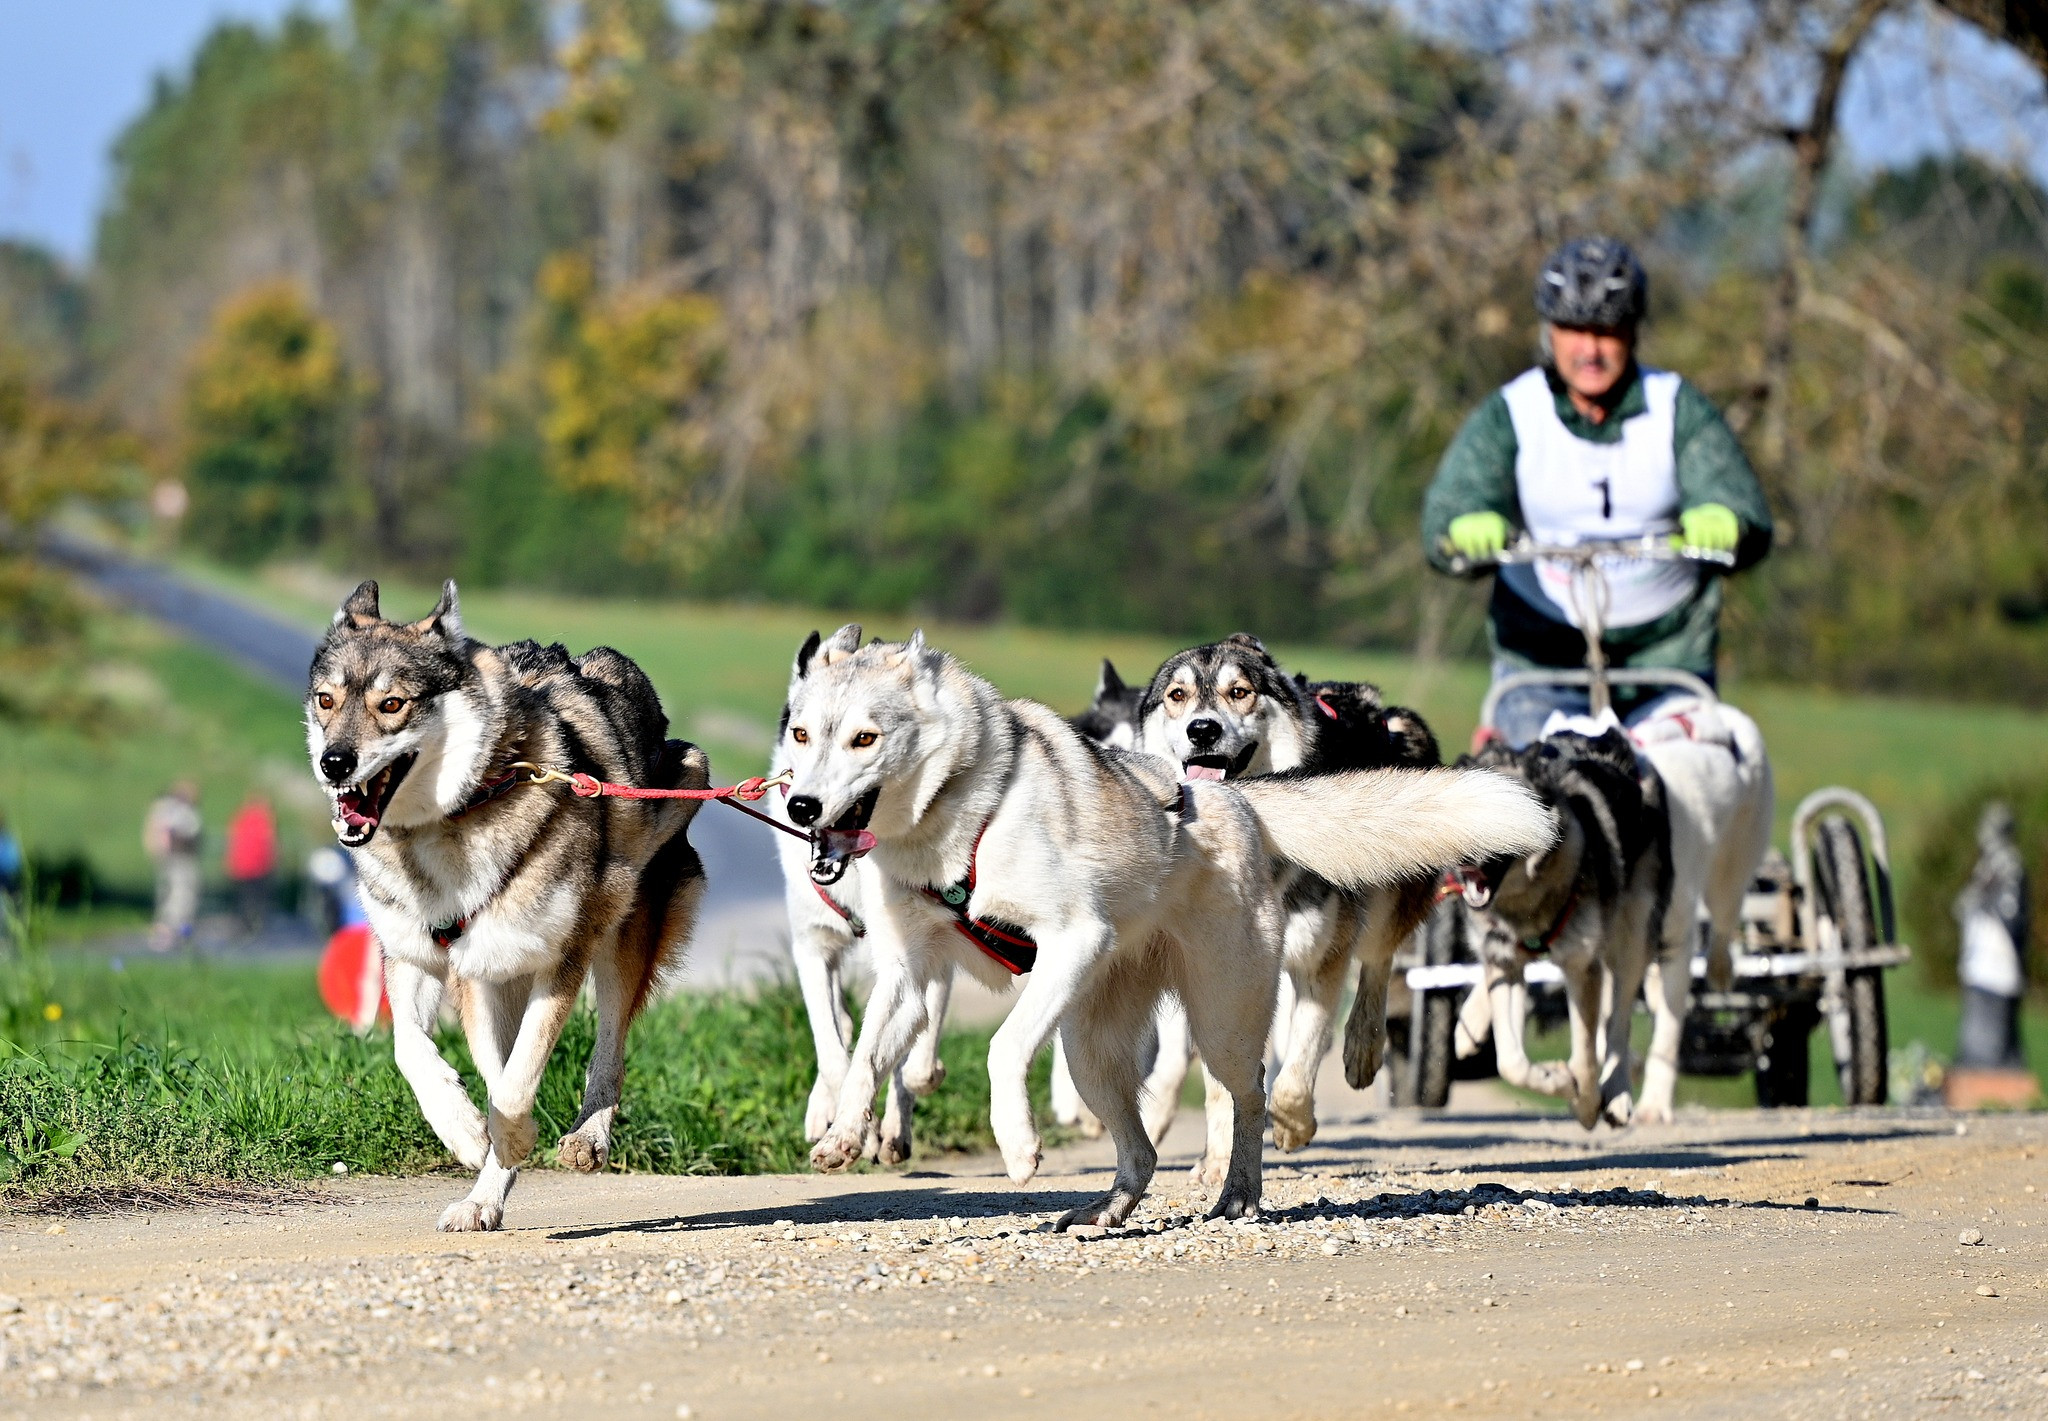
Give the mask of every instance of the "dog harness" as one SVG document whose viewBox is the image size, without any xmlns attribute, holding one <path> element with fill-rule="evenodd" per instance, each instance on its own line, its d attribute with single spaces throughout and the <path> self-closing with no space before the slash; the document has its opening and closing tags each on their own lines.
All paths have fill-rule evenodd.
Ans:
<svg viewBox="0 0 2048 1421">
<path fill-rule="evenodd" d="M 979 845 L 990 821 L 985 820 L 972 845 L 966 873 L 961 879 L 942 888 L 920 886 L 919 891 L 953 915 L 955 929 L 972 942 L 986 955 L 1014 975 L 1030 972 L 1035 965 L 1038 949 L 1036 942 L 1018 929 L 988 920 L 969 917 L 967 910 L 976 882 L 976 867 Z M 853 920 L 842 908 L 841 915 Z"/>
</svg>

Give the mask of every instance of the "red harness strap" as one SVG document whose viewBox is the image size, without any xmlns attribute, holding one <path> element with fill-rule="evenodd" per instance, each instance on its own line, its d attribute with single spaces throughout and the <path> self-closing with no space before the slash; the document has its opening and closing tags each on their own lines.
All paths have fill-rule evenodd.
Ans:
<svg viewBox="0 0 2048 1421">
<path fill-rule="evenodd" d="M 814 880 L 809 880 L 818 896 L 832 911 L 846 922 L 851 933 L 856 938 L 864 938 L 866 934 L 865 924 L 860 916 L 836 900 L 825 888 Z"/>
<path fill-rule="evenodd" d="M 989 825 L 985 820 L 973 843 L 966 874 L 962 879 L 941 889 L 923 885 L 919 891 L 953 915 L 955 928 L 985 954 L 1015 976 L 1031 971 L 1035 965 L 1038 948 L 1036 942 L 1019 929 L 968 916 L 967 907 L 975 886 L 979 844 Z"/>
</svg>

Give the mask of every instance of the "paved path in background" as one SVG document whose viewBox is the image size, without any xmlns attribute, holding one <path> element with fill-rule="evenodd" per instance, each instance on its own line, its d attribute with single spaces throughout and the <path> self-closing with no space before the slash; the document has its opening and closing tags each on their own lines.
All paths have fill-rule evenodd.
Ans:
<svg viewBox="0 0 2048 1421">
<path fill-rule="evenodd" d="M 2039 1416 L 2048 1411 L 2048 1245 L 2048 1122 L 2031 1115 L 1956 1123 L 1884 1112 L 1692 1112 L 1676 1126 L 1587 1135 L 1569 1121 L 1503 1113 L 1338 1119 L 1307 1152 L 1270 1163 L 1262 1221 L 1202 1226 L 1206 1198 L 1182 1173 L 1197 1144 L 1196 1120 L 1184 1112 L 1136 1229 L 1095 1239 L 1044 1233 L 1046 1221 L 1107 1183 L 1100 1144 L 1052 1152 L 1042 1178 L 1020 1191 L 986 1158 L 919 1160 L 909 1173 L 721 1178 L 526 1176 L 513 1193 L 503 1234 L 436 1235 L 432 1220 L 465 1186 L 457 1177 L 334 1181 L 312 1204 L 111 1214 L 0 1220 L 0 1418 L 201 1421 L 496 1415 L 730 1418 L 1376 1417 L 1454 1409 L 1485 1416 Z"/>
<path fill-rule="evenodd" d="M 296 698 L 302 695 L 319 632 L 191 579 L 165 566 L 135 560 L 75 536 L 54 532 L 46 535 L 42 551 L 108 596 L 213 649 Z M 707 805 L 692 824 L 691 837 L 705 863 L 708 887 L 700 924 L 684 978 L 685 984 L 706 985 L 758 980 L 784 970 L 788 963 L 781 877 L 772 829 L 719 806 Z"/>
</svg>

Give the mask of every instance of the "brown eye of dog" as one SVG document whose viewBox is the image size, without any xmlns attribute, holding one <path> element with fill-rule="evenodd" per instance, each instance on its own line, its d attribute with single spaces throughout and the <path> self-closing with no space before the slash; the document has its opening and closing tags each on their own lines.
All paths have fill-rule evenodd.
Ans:
<svg viewBox="0 0 2048 1421">
<path fill-rule="evenodd" d="M 794 741 L 799 744 L 808 744 L 809 738 L 807 730 L 800 727 L 791 729 L 791 735 Z"/>
<path fill-rule="evenodd" d="M 878 738 L 877 733 L 864 731 L 856 734 L 851 741 L 852 748 L 868 748 L 875 744 Z"/>
<path fill-rule="evenodd" d="M 1167 693 L 1167 698 L 1175 703 L 1179 703 L 1187 698 L 1187 693 L 1184 688 L 1176 686 Z"/>
<path fill-rule="evenodd" d="M 1229 693 L 1230 699 L 1237 701 L 1247 698 L 1250 693 L 1249 688 L 1241 685 L 1232 688 Z"/>
<path fill-rule="evenodd" d="M 334 702 L 332 695 L 325 692 L 317 694 L 316 701 L 319 708 L 324 711 L 333 710 Z"/>
<path fill-rule="evenodd" d="M 379 712 L 386 715 L 396 714 L 404 706 L 405 702 L 403 698 L 393 696 L 386 698 L 379 703 L 378 708 Z"/>
</svg>

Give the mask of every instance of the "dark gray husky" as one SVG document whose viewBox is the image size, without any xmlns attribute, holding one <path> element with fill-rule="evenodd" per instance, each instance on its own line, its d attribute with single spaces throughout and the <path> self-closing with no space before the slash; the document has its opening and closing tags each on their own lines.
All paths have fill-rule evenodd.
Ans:
<svg viewBox="0 0 2048 1421">
<path fill-rule="evenodd" d="M 1518 752 L 1497 741 L 1459 761 L 1519 777 L 1535 791 L 1557 827 L 1557 840 L 1541 853 L 1488 863 L 1466 899 L 1486 973 L 1484 989 L 1503 1078 L 1571 1098 L 1579 1123 L 1591 1129 L 1602 1113 L 1614 1124 L 1627 1124 L 1631 1110 L 1630 1023 L 1649 960 L 1651 943 L 1672 892 L 1671 825 L 1662 782 L 1618 729 L 1594 739 L 1572 732 L 1555 733 Z M 1522 972 L 1525 963 L 1543 955 L 1554 961 L 1565 977 L 1573 1043 L 1568 1072 L 1529 1063 L 1521 1044 L 1525 1012 Z"/>
<path fill-rule="evenodd" d="M 599 1025 L 580 1118 L 558 1144 L 563 1163 L 589 1172 L 607 1164 L 628 1025 L 687 945 L 705 879 L 686 833 L 696 802 L 578 798 L 543 774 L 579 772 L 637 787 L 704 787 L 709 769 L 701 749 L 665 738 L 667 722 L 654 689 L 633 661 L 605 647 L 579 657 L 529 641 L 490 648 L 462 632 L 453 582 L 425 619 L 396 623 L 381 616 L 376 582 L 363 582 L 339 609 L 311 664 L 305 709 L 312 766 L 331 799 L 336 836 L 355 858 L 365 910 L 384 953 L 396 1058 L 434 1131 L 463 1163 L 480 1171 L 474 1190 L 440 1217 L 443 1231 L 496 1230 L 519 1166 L 535 1145 L 533 1106 L 543 1070 L 586 977 L 592 978 Z M 453 998 L 490 1101 L 486 1120 L 431 1039 L 444 992 Z"/>
</svg>

